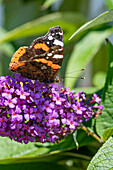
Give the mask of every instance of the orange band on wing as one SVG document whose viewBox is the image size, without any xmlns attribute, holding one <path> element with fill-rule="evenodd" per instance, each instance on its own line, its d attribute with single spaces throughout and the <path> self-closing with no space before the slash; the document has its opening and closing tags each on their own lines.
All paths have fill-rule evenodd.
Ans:
<svg viewBox="0 0 113 170">
<path fill-rule="evenodd" d="M 45 59 L 35 59 L 32 61 L 40 62 L 44 64 L 47 64 L 47 66 L 50 66 L 53 70 L 60 69 L 60 66 L 56 64 L 52 64 L 54 63 L 51 61 L 49 61 Z"/>
<path fill-rule="evenodd" d="M 25 65 L 25 63 L 23 62 L 18 62 L 18 63 L 11 65 L 10 63 L 10 70 L 15 71 L 16 70 L 21 66 Z"/>
<path fill-rule="evenodd" d="M 15 63 L 18 62 L 20 57 L 24 55 L 23 54 L 27 53 L 26 52 L 26 49 L 24 47 L 20 47 L 15 53 L 12 58 L 11 61 L 11 63 Z"/>
<path fill-rule="evenodd" d="M 34 45 L 34 48 L 37 49 L 41 49 L 41 48 L 45 51 L 49 51 L 49 47 L 44 43 L 38 43 Z"/>
</svg>

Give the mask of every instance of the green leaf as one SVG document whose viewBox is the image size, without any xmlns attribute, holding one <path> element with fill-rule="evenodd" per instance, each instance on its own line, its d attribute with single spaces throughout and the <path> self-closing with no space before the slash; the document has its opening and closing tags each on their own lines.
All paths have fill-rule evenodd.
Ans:
<svg viewBox="0 0 113 170">
<path fill-rule="evenodd" d="M 33 143 L 23 144 L 13 141 L 12 141 L 6 137 L 2 138 L 4 137 L 0 137 L 0 161 L 1 159 L 0 163 L 7 162 L 7 158 L 9 163 L 10 162 L 12 158 L 17 158 L 21 157 L 20 158 L 24 156 L 24 157 L 27 156 L 25 157 L 32 155 L 31 157 L 36 156 L 34 155 L 39 155 L 47 153 L 50 149 L 46 147 L 37 147 L 36 144 L 38 143 Z"/>
<path fill-rule="evenodd" d="M 109 140 L 107 139 L 113 135 L 113 128 L 108 128 L 110 129 L 105 130 L 102 137 L 103 141 Z"/>
<path fill-rule="evenodd" d="M 76 130 L 73 134 L 73 138 L 75 143 L 77 147 L 77 151 L 79 147 L 79 145 L 77 139 L 77 132 Z"/>
<path fill-rule="evenodd" d="M 77 94 L 79 91 L 84 91 L 87 95 L 90 94 L 96 93 L 99 89 L 100 91 L 100 88 L 94 87 L 83 87 L 79 88 L 80 87 L 73 89 Z"/>
<path fill-rule="evenodd" d="M 74 143 L 73 135 L 69 135 L 68 137 L 63 140 L 58 144 L 46 143 L 45 144 L 33 142 L 32 143 L 24 144 L 19 143 L 12 140 L 12 141 L 6 137 L 0 137 L 0 164 L 6 164 L 15 163 L 36 162 L 47 162 L 56 161 L 56 160 L 53 155 L 58 154 L 59 154 L 58 159 L 60 159 L 60 155 L 62 155 L 62 151 L 66 151 L 71 150 L 76 148 L 75 141 Z M 77 140 L 79 145 L 79 147 L 84 146 L 91 143 L 92 142 L 96 140 L 91 136 L 89 136 L 82 130 L 78 130 L 77 136 Z"/>
<path fill-rule="evenodd" d="M 74 149 L 76 147 L 74 142 L 73 137 L 71 134 L 70 136 L 69 136 L 63 140 L 58 144 L 47 143 L 43 144 L 34 142 L 30 142 L 27 144 L 23 144 L 13 141 L 12 141 L 6 137 L 0 137 L 0 164 L 8 164 L 12 162 L 13 160 L 13 163 L 18 163 L 18 160 L 20 163 L 25 162 L 37 162 L 44 161 L 49 162 L 48 157 L 56 153 L 61 153 L 63 151 Z M 43 155 L 46 154 L 47 154 L 48 152 L 48 155 Z M 42 158 L 41 156 L 42 154 Z"/>
<path fill-rule="evenodd" d="M 86 30 L 90 28 L 104 23 L 109 23 L 107 22 L 113 21 L 113 10 L 109 11 L 107 11 L 103 13 L 94 19 L 86 23 L 77 30 L 69 39 L 70 40 L 71 39 L 76 35 L 81 32 Z"/>
<path fill-rule="evenodd" d="M 85 36 L 82 40 L 78 42 L 75 46 L 68 62 L 68 63 L 65 76 L 69 73 L 72 72 L 72 74 L 75 70 L 79 70 L 83 68 L 88 64 L 98 51 L 100 48 L 100 47 L 107 36 L 108 37 L 113 31 L 113 29 L 107 29 L 109 30 L 101 31 L 95 31 L 91 32 Z M 65 79 L 65 86 L 68 87 L 73 88 L 77 79 L 71 78 L 70 81 L 67 79 Z M 75 72 L 72 77 L 78 77 L 80 73 L 81 72 Z M 70 77 L 72 76 L 70 75 L 69 75 Z"/>
<path fill-rule="evenodd" d="M 113 0 L 105 0 L 105 2 L 106 4 L 109 9 L 113 9 Z"/>
<path fill-rule="evenodd" d="M 11 41 L 16 39 L 25 37 L 33 35 L 42 34 L 48 31 L 50 27 L 52 27 L 57 25 L 61 26 L 61 27 L 64 31 L 65 32 L 64 41 L 68 39 L 70 33 L 76 28 L 77 28 L 77 23 L 78 25 L 83 23 L 84 19 L 84 18 L 79 16 L 82 16 L 75 13 L 68 12 L 62 13 L 57 13 L 59 12 L 55 13 L 54 13 L 46 15 L 35 20 L 29 22 L 10 31 L 4 35 L 0 37 L 0 44 L 1 44 L 7 41 Z"/>
<path fill-rule="evenodd" d="M 74 161 L 77 166 L 78 169 L 79 165 L 81 167 L 79 162 L 78 161 L 78 160 L 85 161 L 88 165 L 89 160 L 91 160 L 91 158 L 88 154 L 80 153 L 74 153 L 69 150 L 75 149 L 75 145 L 72 134 L 69 137 L 64 139 L 60 144 L 56 144 L 46 143 L 45 144 L 33 142 L 34 143 L 22 144 L 12 141 L 9 139 L 5 137 L 1 137 L 0 140 L 0 169 L 7 169 L 7 166 L 9 170 L 9 167 L 17 170 L 19 165 L 20 169 L 26 169 L 25 167 L 29 168 L 27 169 L 33 168 L 34 170 L 34 164 L 37 168 L 39 165 L 40 169 L 45 169 L 45 165 L 48 170 L 50 166 L 52 170 L 53 169 L 62 168 L 66 166 L 67 159 L 68 160 L 74 160 Z M 82 146 L 89 144 L 95 140 L 90 136 L 88 136 L 83 130 L 82 133 L 79 131 L 78 138 L 79 143 L 82 143 Z M 63 152 L 63 151 L 67 151 L 68 152 Z M 60 160 L 60 165 L 59 163 Z"/>
<path fill-rule="evenodd" d="M 96 73 L 93 78 L 93 85 L 99 88 L 103 88 L 105 83 L 106 75 L 106 73 L 102 71 L 100 71 Z"/>
<path fill-rule="evenodd" d="M 107 76 L 105 85 L 102 96 L 101 100 L 102 100 L 101 104 L 103 105 L 103 109 L 102 116 L 100 116 L 97 118 L 96 125 L 97 133 L 101 136 L 102 136 L 105 130 L 109 128 L 112 128 L 113 126 L 113 48 L 112 44 L 108 41 L 109 55 L 109 63 Z"/>
<path fill-rule="evenodd" d="M 60 0 L 45 0 L 45 1 L 42 7 L 44 8 L 44 9 L 49 7 L 55 3 L 56 2 L 60 2 Z"/>
<path fill-rule="evenodd" d="M 107 170 L 111 168 L 113 168 L 113 138 L 111 138 L 113 137 L 109 138 L 108 142 L 107 140 L 106 142 L 99 150 L 95 156 L 94 156 L 89 165 L 87 169 L 88 170 Z"/>
</svg>

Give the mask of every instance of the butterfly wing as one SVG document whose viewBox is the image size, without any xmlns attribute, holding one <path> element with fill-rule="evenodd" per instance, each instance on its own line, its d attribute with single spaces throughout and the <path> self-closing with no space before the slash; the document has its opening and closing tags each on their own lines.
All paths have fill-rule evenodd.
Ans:
<svg viewBox="0 0 113 170">
<path fill-rule="evenodd" d="M 50 28 L 50 29 L 46 35 L 35 40 L 33 42 L 30 48 L 26 47 L 20 47 L 13 56 L 11 60 L 10 66 L 10 70 L 20 73 L 23 77 L 26 77 L 34 80 L 38 80 L 42 82 L 49 83 L 54 82 L 54 80 L 58 73 L 62 63 L 63 57 L 63 33 L 60 27 L 57 26 L 57 27 Z"/>
</svg>

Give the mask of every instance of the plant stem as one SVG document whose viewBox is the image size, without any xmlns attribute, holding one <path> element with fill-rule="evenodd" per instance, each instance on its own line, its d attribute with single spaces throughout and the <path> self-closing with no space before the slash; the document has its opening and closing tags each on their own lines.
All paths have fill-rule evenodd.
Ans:
<svg viewBox="0 0 113 170">
<path fill-rule="evenodd" d="M 99 143 L 103 143 L 103 140 L 100 138 L 94 133 L 88 130 L 85 126 L 81 126 L 82 131 L 83 130 L 89 135 L 93 136 Z"/>
</svg>

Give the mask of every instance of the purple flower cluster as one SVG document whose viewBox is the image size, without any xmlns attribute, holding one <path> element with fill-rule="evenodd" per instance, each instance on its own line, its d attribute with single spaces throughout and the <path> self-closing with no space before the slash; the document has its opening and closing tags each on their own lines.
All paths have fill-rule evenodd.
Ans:
<svg viewBox="0 0 113 170">
<path fill-rule="evenodd" d="M 91 101 L 88 99 L 86 99 L 85 93 L 81 91 L 79 93 L 75 93 L 67 88 L 63 88 L 59 90 L 54 88 L 53 85 L 46 85 L 37 81 L 33 81 L 22 77 L 18 74 L 13 74 L 15 75 L 3 77 L 5 76 L 0 76 L 0 135 L 4 137 L 7 136 L 11 139 L 21 143 L 24 142 L 25 144 L 31 141 L 31 142 L 35 141 L 40 142 L 53 142 L 59 141 L 70 133 L 71 133 L 79 127 L 84 120 L 89 120 L 89 118 L 98 114 L 102 112 L 102 106 L 98 104 L 100 103 L 100 99 L 95 93 Z M 93 107 L 92 103 L 97 103 Z"/>
</svg>

